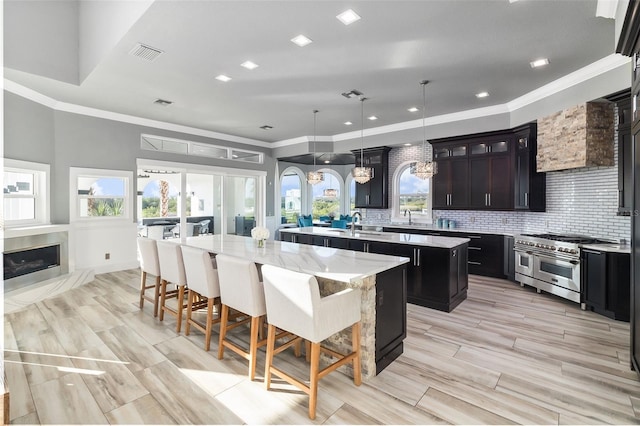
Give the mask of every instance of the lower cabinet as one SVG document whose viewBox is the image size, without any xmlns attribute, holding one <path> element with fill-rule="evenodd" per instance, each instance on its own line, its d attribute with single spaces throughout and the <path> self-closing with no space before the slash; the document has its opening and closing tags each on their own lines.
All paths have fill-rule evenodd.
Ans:
<svg viewBox="0 0 640 426">
<path fill-rule="evenodd" d="M 376 345 L 375 349 L 376 365 L 376 373 L 380 372 L 403 352 L 403 341 L 406 336 L 406 297 L 407 293 L 404 285 L 406 281 L 406 265 L 398 267 L 376 274 Z M 404 287 L 399 288 L 400 284 Z"/>
<path fill-rule="evenodd" d="M 581 282 L 583 293 L 583 302 L 588 309 L 613 319 L 628 322 L 630 318 L 630 254 L 587 249 L 581 249 Z"/>
</svg>

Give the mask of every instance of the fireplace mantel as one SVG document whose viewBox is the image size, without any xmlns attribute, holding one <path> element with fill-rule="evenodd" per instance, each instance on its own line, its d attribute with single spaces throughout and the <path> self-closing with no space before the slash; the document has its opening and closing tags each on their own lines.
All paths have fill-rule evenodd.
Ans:
<svg viewBox="0 0 640 426">
<path fill-rule="evenodd" d="M 19 227 L 5 228 L 4 233 L 4 238 L 15 238 L 19 237 L 35 235 L 39 235 L 58 232 L 68 232 L 71 225 L 65 224 L 50 224 L 48 225 L 42 225 Z"/>
</svg>

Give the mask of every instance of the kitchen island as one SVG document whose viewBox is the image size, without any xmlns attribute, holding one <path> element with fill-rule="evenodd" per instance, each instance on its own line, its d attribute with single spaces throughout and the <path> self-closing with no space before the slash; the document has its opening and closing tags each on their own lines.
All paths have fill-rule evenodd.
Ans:
<svg viewBox="0 0 640 426">
<path fill-rule="evenodd" d="M 410 260 L 405 257 L 365 253 L 326 247 L 320 247 L 268 240 L 263 248 L 257 247 L 257 242 L 251 238 L 232 235 L 213 235 L 186 238 L 182 243 L 191 246 L 202 248 L 215 255 L 222 253 L 251 260 L 259 265 L 272 265 L 316 276 L 322 296 L 340 291 L 346 288 L 355 288 L 361 290 L 361 358 L 363 378 L 371 378 L 381 371 L 403 352 L 403 341 L 406 336 L 406 265 Z M 324 342 L 333 349 L 342 352 L 350 351 L 351 345 L 350 333 L 342 332 Z"/>
<path fill-rule="evenodd" d="M 470 238 L 460 238 L 404 233 L 357 230 L 352 234 L 350 230 L 305 227 L 281 229 L 281 239 L 295 243 L 338 248 L 363 252 L 404 256 L 410 258 L 410 262 L 407 266 L 407 301 L 418 305 L 449 312 L 466 299 L 468 282 L 467 250 Z"/>
</svg>

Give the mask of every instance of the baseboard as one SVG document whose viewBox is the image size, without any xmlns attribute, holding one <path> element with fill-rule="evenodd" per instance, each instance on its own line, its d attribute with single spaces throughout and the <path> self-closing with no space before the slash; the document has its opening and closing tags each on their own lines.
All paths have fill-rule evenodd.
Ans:
<svg viewBox="0 0 640 426">
<path fill-rule="evenodd" d="M 94 267 L 95 274 L 101 274 L 122 271 L 131 269 L 135 269 L 139 267 L 139 263 L 136 261 L 131 262 L 124 262 L 105 265 L 102 265 L 98 267 Z"/>
</svg>

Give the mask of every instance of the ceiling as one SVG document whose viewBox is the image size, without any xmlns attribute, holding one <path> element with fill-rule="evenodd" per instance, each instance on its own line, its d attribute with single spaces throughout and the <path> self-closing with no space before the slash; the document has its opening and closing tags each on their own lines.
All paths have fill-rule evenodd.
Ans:
<svg viewBox="0 0 640 426">
<path fill-rule="evenodd" d="M 508 0 L 350 1 L 236 1 L 155 1 L 108 52 L 104 53 L 91 73 L 79 86 L 15 69 L 5 60 L 5 78 L 59 101 L 183 125 L 271 143 L 314 134 L 313 110 L 318 108 L 316 134 L 328 136 L 361 130 L 361 104 L 357 98 L 348 99 L 340 94 L 356 88 L 369 98 L 364 104 L 365 116 L 376 115 L 378 120 L 365 122 L 366 128 L 422 119 L 422 90 L 419 82 L 427 78 L 427 117 L 506 103 L 614 52 L 614 20 L 596 16 L 596 0 L 522 0 L 512 3 Z M 153 63 L 128 54 L 138 41 L 164 51 Z M 350 7 L 363 18 L 346 27 L 335 16 Z M 289 40 L 300 33 L 314 40 L 307 47 L 298 47 Z M 531 69 L 530 61 L 544 57 L 551 63 L 543 68 Z M 239 65 L 249 59 L 260 66 L 250 71 Z M 156 98 L 174 101 L 170 106 L 154 105 Z M 225 83 L 214 78 L 221 73 L 233 78 Z M 489 97 L 478 99 L 474 94 L 489 91 Z M 21 42 L 5 35 L 5 44 Z M 406 111 L 412 105 L 421 109 L 415 113 Z M 273 126 L 269 131 L 259 128 L 264 125 Z"/>
</svg>

